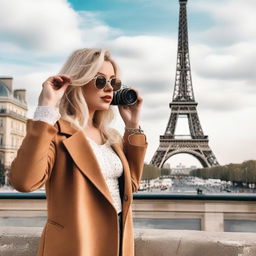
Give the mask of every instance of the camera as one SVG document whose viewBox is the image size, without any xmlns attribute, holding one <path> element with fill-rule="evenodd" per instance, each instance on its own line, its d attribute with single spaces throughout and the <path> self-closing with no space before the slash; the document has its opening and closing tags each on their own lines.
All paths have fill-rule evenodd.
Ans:
<svg viewBox="0 0 256 256">
<path fill-rule="evenodd" d="M 136 103 L 137 101 L 137 92 L 132 89 L 128 87 L 123 87 L 113 93 L 113 98 L 110 104 L 113 105 L 132 105 Z"/>
</svg>

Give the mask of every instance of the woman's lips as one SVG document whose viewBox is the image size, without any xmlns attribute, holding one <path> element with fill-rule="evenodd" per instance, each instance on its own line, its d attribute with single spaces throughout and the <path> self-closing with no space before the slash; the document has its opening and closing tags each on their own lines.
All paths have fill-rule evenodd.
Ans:
<svg viewBox="0 0 256 256">
<path fill-rule="evenodd" d="M 106 102 L 111 102 L 112 98 L 110 96 L 106 96 L 101 98 Z"/>
</svg>

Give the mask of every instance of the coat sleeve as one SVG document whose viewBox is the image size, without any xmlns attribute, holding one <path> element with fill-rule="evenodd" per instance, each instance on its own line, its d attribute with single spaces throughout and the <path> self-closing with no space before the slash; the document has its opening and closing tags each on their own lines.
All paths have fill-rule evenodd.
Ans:
<svg viewBox="0 0 256 256">
<path fill-rule="evenodd" d="M 130 134 L 129 131 L 125 131 L 123 138 L 124 144 L 123 143 L 124 148 L 123 149 L 129 164 L 131 174 L 132 188 L 132 192 L 136 192 L 138 191 L 141 178 L 143 170 L 145 154 L 148 145 L 146 135 L 144 134 Z"/>
<path fill-rule="evenodd" d="M 23 140 L 21 145 L 17 152 L 17 154 L 11 165 L 10 169 L 8 173 L 8 178 L 10 183 L 12 187 L 21 192 L 31 192 L 43 186 L 47 180 L 50 176 L 51 172 L 55 159 L 55 147 L 54 138 L 58 131 L 56 127 L 43 121 L 35 121 L 31 119 L 28 119 L 26 125 L 26 135 Z"/>
</svg>

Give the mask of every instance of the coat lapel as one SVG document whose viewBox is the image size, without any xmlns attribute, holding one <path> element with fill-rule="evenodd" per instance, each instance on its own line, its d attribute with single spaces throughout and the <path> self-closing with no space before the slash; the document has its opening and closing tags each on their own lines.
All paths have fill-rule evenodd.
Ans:
<svg viewBox="0 0 256 256">
<path fill-rule="evenodd" d="M 84 132 L 81 129 L 71 136 L 63 141 L 64 144 L 69 153 L 73 160 L 80 170 L 95 186 L 105 197 L 113 205 L 113 201 L 111 195 L 108 188 L 103 176 L 99 165 L 94 154 L 90 145 L 85 136 Z"/>
<path fill-rule="evenodd" d="M 63 143 L 73 160 L 80 170 L 94 185 L 101 193 L 114 207 L 113 200 L 100 168 L 98 162 L 89 142 L 86 138 L 84 131 L 73 128 L 69 122 L 61 118 L 57 122 L 60 133 L 70 134 L 71 136 L 63 140 Z M 131 186 L 131 182 L 129 165 L 123 151 L 118 144 L 113 144 L 112 147 L 119 157 L 123 165 L 124 185 L 124 194 L 128 195 L 132 195 Z M 126 217 L 131 200 L 130 199 L 127 203 L 123 203 L 123 218 L 125 219 Z"/>
</svg>

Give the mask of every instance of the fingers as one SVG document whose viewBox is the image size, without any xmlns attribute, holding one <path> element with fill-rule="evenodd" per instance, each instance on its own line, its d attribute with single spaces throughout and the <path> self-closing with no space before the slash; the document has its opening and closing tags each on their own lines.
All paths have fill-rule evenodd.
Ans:
<svg viewBox="0 0 256 256">
<path fill-rule="evenodd" d="M 70 76 L 62 74 L 54 76 L 52 76 L 47 79 L 42 85 L 44 88 L 44 86 L 50 84 L 48 85 L 52 85 L 55 89 L 59 89 L 64 86 L 69 85 L 71 84 L 72 80 L 72 78 Z"/>
<path fill-rule="evenodd" d="M 72 79 L 70 76 L 66 75 L 60 75 L 58 76 L 61 80 L 62 79 L 63 82 L 66 83 L 71 83 Z"/>
<path fill-rule="evenodd" d="M 138 90 L 130 87 L 130 89 L 134 90 L 136 92 L 137 96 L 137 101 L 135 105 L 141 105 L 143 101 L 143 99 L 140 95 Z"/>
<path fill-rule="evenodd" d="M 140 95 L 139 91 L 137 89 L 130 87 L 130 89 L 134 90 L 136 92 L 137 96 L 137 100 L 140 102 L 144 101 L 143 100 L 141 96 Z"/>
<path fill-rule="evenodd" d="M 53 86 L 60 87 L 63 85 L 63 79 L 59 76 L 56 76 L 52 77 L 50 81 L 55 85 Z"/>
<path fill-rule="evenodd" d="M 72 80 L 72 77 L 69 76 L 64 74 L 60 74 L 59 76 L 70 81 Z"/>
<path fill-rule="evenodd" d="M 71 82 L 72 80 L 73 79 L 69 76 L 65 75 L 55 75 L 57 76 L 52 76 L 47 79 L 47 80 L 52 82 L 54 81 L 58 81 L 63 83 L 64 82 Z"/>
</svg>

